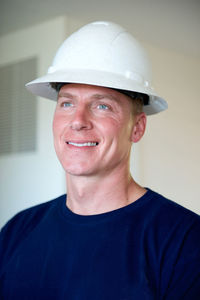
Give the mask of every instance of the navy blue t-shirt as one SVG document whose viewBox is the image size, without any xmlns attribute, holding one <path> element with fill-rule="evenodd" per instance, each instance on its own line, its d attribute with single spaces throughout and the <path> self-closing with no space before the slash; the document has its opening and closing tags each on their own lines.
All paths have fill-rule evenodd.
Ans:
<svg viewBox="0 0 200 300">
<path fill-rule="evenodd" d="M 74 213 L 66 207 L 66 195 L 26 210 L 18 214 L 8 222 L 1 231 L 0 240 L 0 300 L 36 300 L 45 299 L 52 300 L 131 300 L 162 299 L 172 300 L 187 299 L 200 299 L 200 216 L 148 189 L 146 194 L 132 204 L 110 212 L 89 216 L 82 216 Z"/>
</svg>

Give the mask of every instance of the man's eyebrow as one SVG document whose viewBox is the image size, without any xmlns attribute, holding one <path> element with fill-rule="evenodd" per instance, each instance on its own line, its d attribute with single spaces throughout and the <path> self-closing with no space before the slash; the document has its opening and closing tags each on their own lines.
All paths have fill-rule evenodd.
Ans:
<svg viewBox="0 0 200 300">
<path fill-rule="evenodd" d="M 61 97 L 75 98 L 74 97 L 74 95 L 70 93 L 61 91 L 61 92 L 58 93 L 58 98 Z"/>
<path fill-rule="evenodd" d="M 112 95 L 108 94 L 95 94 L 91 96 L 93 97 L 92 98 L 99 100 L 104 99 L 105 99 L 105 98 L 113 101 L 114 99 L 115 102 L 119 102 L 118 98 Z"/>
</svg>

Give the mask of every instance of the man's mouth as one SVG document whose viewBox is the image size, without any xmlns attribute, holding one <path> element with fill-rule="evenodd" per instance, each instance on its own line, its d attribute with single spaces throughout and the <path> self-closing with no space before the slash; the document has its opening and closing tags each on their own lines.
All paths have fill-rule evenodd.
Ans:
<svg viewBox="0 0 200 300">
<path fill-rule="evenodd" d="M 98 145 L 100 143 L 96 142 L 81 142 L 83 143 L 76 142 L 72 142 L 68 141 L 67 144 L 72 145 L 78 147 L 93 147 Z"/>
</svg>

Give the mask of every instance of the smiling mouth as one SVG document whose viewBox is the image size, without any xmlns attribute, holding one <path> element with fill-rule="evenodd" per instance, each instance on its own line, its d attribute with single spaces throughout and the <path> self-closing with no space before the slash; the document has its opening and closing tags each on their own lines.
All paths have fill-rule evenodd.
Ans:
<svg viewBox="0 0 200 300">
<path fill-rule="evenodd" d="M 72 145 L 78 147 L 93 147 L 98 145 L 100 143 L 96 142 L 86 142 L 82 143 L 72 142 L 67 142 L 68 145 Z"/>
</svg>

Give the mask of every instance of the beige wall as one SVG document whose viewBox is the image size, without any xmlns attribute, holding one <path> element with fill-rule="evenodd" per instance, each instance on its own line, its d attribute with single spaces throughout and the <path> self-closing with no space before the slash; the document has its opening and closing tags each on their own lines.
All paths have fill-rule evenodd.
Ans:
<svg viewBox="0 0 200 300">
<path fill-rule="evenodd" d="M 200 97 L 199 93 L 200 71 L 200 57 L 185 56 L 180 53 L 173 52 L 166 49 L 161 49 L 145 44 L 145 46 L 152 62 L 154 74 L 154 86 L 157 92 L 164 97 L 168 102 L 169 106 L 168 110 L 157 115 L 148 117 L 148 124 L 146 133 L 138 148 L 139 161 L 138 163 L 140 167 L 138 177 L 141 183 L 154 189 L 196 212 L 200 213 L 200 200 L 198 186 L 199 182 L 200 152 L 200 119 L 199 115 L 200 109 Z"/>
</svg>

